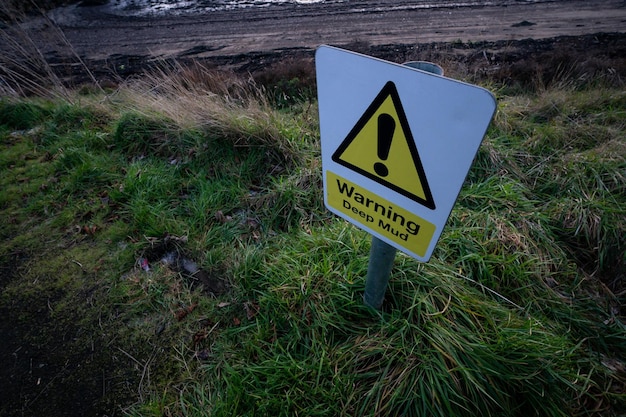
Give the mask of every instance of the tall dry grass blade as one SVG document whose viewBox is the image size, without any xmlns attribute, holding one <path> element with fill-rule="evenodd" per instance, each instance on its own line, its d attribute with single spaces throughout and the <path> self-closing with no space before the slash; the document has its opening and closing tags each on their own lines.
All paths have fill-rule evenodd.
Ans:
<svg viewBox="0 0 626 417">
<path fill-rule="evenodd" d="M 43 96 L 56 96 L 69 97 L 68 92 L 45 58 L 41 50 L 24 27 L 22 22 L 26 19 L 24 13 L 6 3 L 1 5 L 0 11 L 10 18 L 10 24 L 0 30 L 0 80 L 9 87 L 4 90 L 19 92 L 22 96 L 32 94 Z"/>
<path fill-rule="evenodd" d="M 59 97 L 68 100 L 72 97 L 70 93 L 52 64 L 46 57 L 39 42 L 32 36 L 28 26 L 32 20 L 28 17 L 14 5 L 4 2 L 0 7 L 0 15 L 6 15 L 9 20 L 8 25 L 0 26 L 0 93 L 4 95 L 21 96 L 34 95 L 46 97 Z M 62 30 L 37 3 L 31 0 L 29 8 L 37 12 L 37 18 L 43 21 L 43 26 L 47 28 L 45 41 L 66 47 L 71 58 L 76 61 L 91 81 L 100 91 L 104 92 L 93 73 L 67 38 Z"/>
</svg>

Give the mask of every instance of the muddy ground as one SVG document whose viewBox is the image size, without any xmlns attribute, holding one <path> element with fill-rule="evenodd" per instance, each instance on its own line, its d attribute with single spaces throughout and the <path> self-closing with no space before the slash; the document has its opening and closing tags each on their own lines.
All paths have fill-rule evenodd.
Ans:
<svg viewBox="0 0 626 417">
<path fill-rule="evenodd" d="M 85 64 L 99 77 L 124 77 L 135 74 L 149 65 L 171 59 L 182 61 L 199 59 L 217 66 L 231 68 L 241 72 L 260 72 L 280 60 L 311 59 L 317 46 L 326 43 L 398 62 L 416 59 L 437 59 L 453 75 L 455 70 L 488 73 L 508 72 L 509 66 L 532 54 L 563 53 L 580 55 L 577 60 L 594 60 L 618 59 L 625 56 L 623 35 L 626 31 L 626 2 L 622 0 L 558 0 L 529 2 L 502 0 L 499 6 L 418 8 L 416 2 L 407 0 L 367 0 L 367 1 L 301 5 L 286 4 L 263 8 L 253 8 L 157 18 L 120 16 L 107 5 L 86 6 L 79 4 L 52 10 L 46 18 L 31 18 L 22 25 L 47 60 L 58 72 L 81 79 Z"/>
<path fill-rule="evenodd" d="M 186 56 L 203 58 L 233 56 L 254 52 L 276 52 L 297 49 L 312 49 L 321 44 L 341 45 L 358 42 L 374 45 L 393 44 L 416 44 L 436 42 L 449 42 L 510 41 L 529 38 L 542 39 L 566 35 L 573 36 L 603 32 L 626 31 L 626 3 L 622 0 L 559 0 L 531 2 L 501 1 L 507 6 L 417 8 L 413 0 L 368 0 L 367 1 L 301 5 L 286 4 L 263 8 L 249 8 L 192 15 L 151 18 L 126 17 L 117 15 L 107 6 L 72 6 L 55 10 L 49 15 L 61 28 L 77 54 L 86 59 L 105 59 L 118 54 L 164 58 Z M 56 45 L 46 44 L 43 48 L 49 53 L 56 51 Z"/>
</svg>

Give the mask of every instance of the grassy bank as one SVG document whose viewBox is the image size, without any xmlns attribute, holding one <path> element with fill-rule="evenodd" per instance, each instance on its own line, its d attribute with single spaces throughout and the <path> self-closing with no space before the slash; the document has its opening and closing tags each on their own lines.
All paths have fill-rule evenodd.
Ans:
<svg viewBox="0 0 626 417">
<path fill-rule="evenodd" d="M 399 253 L 382 313 L 366 310 L 361 303 L 370 237 L 323 209 L 316 101 L 294 81 L 269 91 L 246 79 L 199 66 L 168 68 L 108 91 L 82 89 L 63 99 L 5 98 L 0 101 L 0 287 L 0 328 L 3 364 L 0 415 L 35 415 L 230 416 L 237 415 L 308 416 L 394 415 L 413 416 L 619 416 L 626 407 L 626 335 L 624 326 L 626 205 L 626 95 L 623 88 L 585 81 L 584 89 L 571 82 L 525 92 L 494 84 L 486 86 L 497 93 L 500 107 L 431 261 L 423 265 Z"/>
</svg>

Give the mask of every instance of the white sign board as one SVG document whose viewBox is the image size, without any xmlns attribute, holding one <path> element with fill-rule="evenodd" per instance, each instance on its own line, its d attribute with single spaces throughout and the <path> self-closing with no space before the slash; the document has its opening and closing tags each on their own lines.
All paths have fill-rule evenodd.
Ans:
<svg viewBox="0 0 626 417">
<path fill-rule="evenodd" d="M 316 65 L 325 203 L 328 209 L 391 245 L 422 261 L 428 261 L 440 236 L 496 108 L 495 98 L 485 89 L 415 69 L 329 46 L 320 46 L 316 53 Z"/>
</svg>

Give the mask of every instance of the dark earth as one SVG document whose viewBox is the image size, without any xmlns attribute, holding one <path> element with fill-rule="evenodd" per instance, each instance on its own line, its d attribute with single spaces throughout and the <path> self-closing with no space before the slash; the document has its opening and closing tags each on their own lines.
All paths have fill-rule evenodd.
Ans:
<svg viewBox="0 0 626 417">
<path fill-rule="evenodd" d="M 626 0 L 557 0 L 532 2 L 513 0 L 497 2 L 506 5 L 471 7 L 477 0 L 463 2 L 471 6 L 422 9 L 411 7 L 414 2 L 406 0 L 369 0 L 365 1 L 305 5 L 287 4 L 199 14 L 155 18 L 119 16 L 100 1 L 88 1 L 52 10 L 46 18 L 31 18 L 23 24 L 41 52 L 57 71 L 76 80 L 85 76 L 85 63 L 97 78 L 125 77 L 141 71 L 150 65 L 173 59 L 180 61 L 197 60 L 247 73 L 262 72 L 278 61 L 312 59 L 316 47 L 325 43 L 397 62 L 420 59 L 437 60 L 451 76 L 457 68 L 461 73 L 490 74 L 500 79 L 508 78 L 511 69 L 536 74 L 535 64 L 552 65 L 562 57 L 564 64 L 603 66 L 613 59 L 623 66 L 626 28 Z"/>
<path fill-rule="evenodd" d="M 319 44 L 330 44 L 396 62 L 422 59 L 439 63 L 450 76 L 461 75 L 467 78 L 487 79 L 532 88 L 539 78 L 543 83 L 558 82 L 566 68 L 568 76 L 580 79 L 601 74 L 622 85 L 626 75 L 626 0 L 511 2 L 506 6 L 474 7 L 444 7 L 431 10 L 411 9 L 409 0 L 378 0 L 337 3 L 331 7 L 318 5 L 298 6 L 294 5 L 187 16 L 174 16 L 155 19 L 112 16 L 105 5 L 92 1 L 52 10 L 47 17 L 28 16 L 21 25 L 54 70 L 70 85 L 78 85 L 96 80 L 101 83 L 117 83 L 150 67 L 174 59 L 180 62 L 199 60 L 211 65 L 257 76 L 313 76 L 313 51 Z M 126 384 L 129 392 L 140 382 L 141 368 L 123 352 L 113 348 L 105 333 L 94 335 L 89 345 L 79 345 L 76 340 L 84 340 L 83 315 L 80 309 L 60 322 L 49 315 L 49 305 L 61 294 L 41 293 L 18 311 L 5 304 L 0 306 L 0 416 L 121 416 L 123 407 L 133 403 L 138 398 L 118 396 L 110 387 Z M 0 285 L 3 289 L 10 280 L 18 278 L 20 269 L 28 264 L 28 253 L 15 253 L 0 256 Z M 96 302 L 107 289 L 96 286 L 85 290 L 83 306 Z M 147 366 L 153 358 L 148 350 L 141 360 Z M 8 45 L 0 43 L 2 54 L 12 53 Z"/>
</svg>

